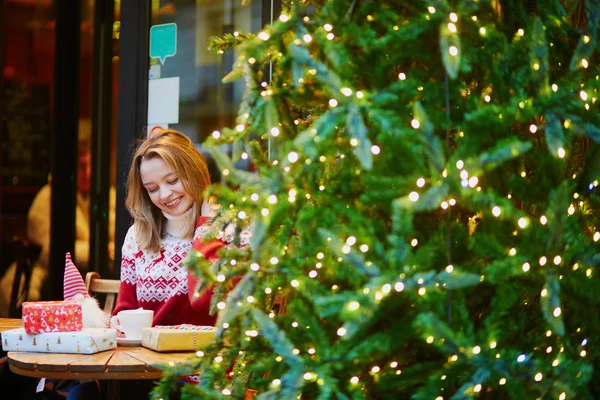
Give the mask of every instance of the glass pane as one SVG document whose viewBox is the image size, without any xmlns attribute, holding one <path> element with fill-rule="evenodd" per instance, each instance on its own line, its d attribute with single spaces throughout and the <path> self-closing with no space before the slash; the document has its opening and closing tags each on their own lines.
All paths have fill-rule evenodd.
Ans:
<svg viewBox="0 0 600 400">
<path fill-rule="evenodd" d="M 55 25 L 53 1 L 49 0 L 33 1 L 5 1 L 0 7 L 4 8 L 3 19 L 0 23 L 2 31 L 3 65 L 3 82 L 1 120 L 2 124 L 0 166 L 1 175 L 0 186 L 0 230 L 2 237 L 0 275 L 2 279 L 0 290 L 0 316 L 6 316 L 14 271 L 15 250 L 21 245 L 27 245 L 27 238 L 36 245 L 36 253 L 42 251 L 38 262 L 47 264 L 50 222 L 49 217 L 49 183 L 52 103 L 54 71 Z M 40 298 L 39 287 L 29 293 Z"/>
<path fill-rule="evenodd" d="M 220 80 L 230 71 L 237 56 L 234 51 L 224 55 L 217 55 L 208 50 L 209 38 L 237 31 L 250 32 L 260 26 L 260 7 L 242 6 L 242 0 L 213 1 L 197 0 L 170 1 L 154 0 L 152 4 L 152 27 L 150 32 L 149 111 L 148 115 L 149 131 L 156 125 L 167 127 L 181 131 L 190 136 L 195 143 L 202 143 L 214 130 L 234 125 L 238 106 L 244 91 L 244 84 L 242 79 L 226 85 Z"/>
</svg>

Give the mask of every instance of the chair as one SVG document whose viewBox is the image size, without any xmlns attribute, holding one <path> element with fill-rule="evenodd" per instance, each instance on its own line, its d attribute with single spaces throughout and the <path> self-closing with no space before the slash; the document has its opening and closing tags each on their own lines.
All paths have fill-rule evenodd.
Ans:
<svg viewBox="0 0 600 400">
<path fill-rule="evenodd" d="M 41 246 L 33 243 L 27 239 L 19 237 L 13 237 L 12 248 L 16 264 L 10 299 L 9 312 L 9 318 L 17 318 L 21 317 L 21 305 L 28 297 L 29 293 L 29 289 L 33 267 L 41 252 Z"/>
<path fill-rule="evenodd" d="M 111 314 L 114 308 L 116 301 L 116 297 L 119 291 L 121 282 L 115 279 L 101 279 L 99 274 L 96 272 L 87 272 L 85 279 L 85 287 L 90 295 L 99 294 L 105 294 L 106 296 L 103 309 L 106 313 Z"/>
</svg>

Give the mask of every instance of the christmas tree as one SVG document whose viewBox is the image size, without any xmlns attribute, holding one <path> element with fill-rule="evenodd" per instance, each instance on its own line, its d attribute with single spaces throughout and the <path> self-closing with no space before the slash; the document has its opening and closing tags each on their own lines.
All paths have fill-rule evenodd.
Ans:
<svg viewBox="0 0 600 400">
<path fill-rule="evenodd" d="M 281 17 L 256 35 L 237 32 L 213 40 L 214 51 L 238 51 L 236 66 L 223 80 L 245 79 L 246 91 L 235 126 L 215 132 L 205 146 L 217 161 L 228 184 L 211 189 L 223 207 L 212 223 L 212 236 L 232 224 L 238 234 L 249 225 L 253 233 L 250 246 L 229 246 L 214 263 L 195 256 L 190 263 L 202 279 L 200 290 L 216 284 L 213 311 L 219 313 L 216 340 L 186 365 L 169 369 L 153 395 L 163 398 L 177 386 L 177 377 L 200 371 L 200 383 L 182 388 L 185 398 L 226 399 L 256 394 L 258 399 L 505 399 L 583 399 L 600 397 L 597 372 L 600 320 L 592 316 L 600 301 L 597 274 L 599 229 L 600 121 L 597 102 L 600 74 L 598 50 L 599 0 L 471 0 L 387 1 L 333 0 L 285 3 Z M 235 161 L 252 157 L 256 174 L 235 169 Z M 221 152 L 226 143 L 232 152 Z"/>
</svg>

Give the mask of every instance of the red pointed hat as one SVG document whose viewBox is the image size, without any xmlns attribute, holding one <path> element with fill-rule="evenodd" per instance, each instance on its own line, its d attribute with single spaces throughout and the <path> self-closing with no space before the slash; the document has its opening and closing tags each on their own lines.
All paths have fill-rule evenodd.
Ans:
<svg viewBox="0 0 600 400">
<path fill-rule="evenodd" d="M 73 300 L 77 294 L 81 294 L 85 297 L 90 297 L 87 291 L 82 277 L 74 263 L 72 261 L 70 253 L 66 252 L 66 256 L 64 278 L 64 300 L 66 301 Z"/>
</svg>

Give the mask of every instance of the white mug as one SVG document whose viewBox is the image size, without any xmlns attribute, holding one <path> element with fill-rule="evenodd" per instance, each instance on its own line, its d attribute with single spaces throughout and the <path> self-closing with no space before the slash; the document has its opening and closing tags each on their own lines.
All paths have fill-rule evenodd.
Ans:
<svg viewBox="0 0 600 400">
<path fill-rule="evenodd" d="M 121 311 L 110 319 L 111 326 L 124 333 L 127 339 L 141 340 L 141 334 L 142 328 L 151 327 L 153 322 L 154 312 L 153 310 L 135 309 L 137 310 L 125 310 Z"/>
</svg>

